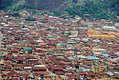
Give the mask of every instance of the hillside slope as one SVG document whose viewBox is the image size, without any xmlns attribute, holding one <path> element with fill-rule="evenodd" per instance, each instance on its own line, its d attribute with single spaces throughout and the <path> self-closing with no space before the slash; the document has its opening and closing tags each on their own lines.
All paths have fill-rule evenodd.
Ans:
<svg viewBox="0 0 119 80">
<path fill-rule="evenodd" d="M 9 9 L 13 10 L 26 9 L 31 9 L 46 10 L 51 10 L 49 11 L 54 10 L 58 10 L 56 9 L 60 7 L 60 5 L 61 5 L 66 1 L 68 0 L 0 0 L 0 9 L 11 10 Z"/>
<path fill-rule="evenodd" d="M 49 11 L 49 13 L 53 12 L 54 14 L 52 15 L 57 16 L 74 17 L 77 15 L 78 16 L 82 17 L 84 19 L 88 19 L 93 20 L 98 19 L 102 19 L 115 20 L 116 22 L 118 15 L 119 17 L 119 0 L 0 0 L 0 9 L 3 10 L 16 10 L 31 9 L 43 11 Z"/>
</svg>

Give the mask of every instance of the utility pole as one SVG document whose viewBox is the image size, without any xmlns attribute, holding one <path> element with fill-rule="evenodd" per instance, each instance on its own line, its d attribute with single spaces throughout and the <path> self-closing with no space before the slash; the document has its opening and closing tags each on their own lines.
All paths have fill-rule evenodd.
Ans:
<svg viewBox="0 0 119 80">
<path fill-rule="evenodd" d="M 3 35 L 0 31 L 0 49 L 2 46 L 2 41 Z"/>
</svg>

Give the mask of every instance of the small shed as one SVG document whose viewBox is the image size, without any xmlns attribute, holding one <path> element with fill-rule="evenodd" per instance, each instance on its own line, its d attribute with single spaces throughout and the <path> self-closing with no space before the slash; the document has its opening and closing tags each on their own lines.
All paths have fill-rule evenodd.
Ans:
<svg viewBox="0 0 119 80">
<path fill-rule="evenodd" d="M 27 51 L 31 51 L 34 50 L 30 47 L 24 47 L 23 50 Z"/>
</svg>

